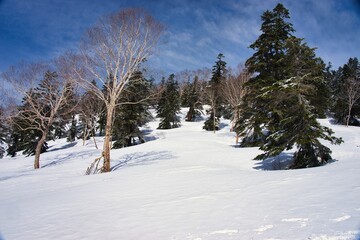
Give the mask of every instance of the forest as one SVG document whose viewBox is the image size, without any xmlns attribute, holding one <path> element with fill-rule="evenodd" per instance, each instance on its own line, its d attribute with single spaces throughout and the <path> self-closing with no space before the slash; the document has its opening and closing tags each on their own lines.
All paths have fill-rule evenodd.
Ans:
<svg viewBox="0 0 360 240">
<path fill-rule="evenodd" d="M 360 126 L 358 116 L 360 112 L 360 64 L 356 57 L 349 58 L 343 66 L 336 69 L 316 55 L 316 48 L 307 45 L 306 39 L 296 37 L 288 10 L 280 3 L 271 10 L 265 11 L 261 17 L 260 36 L 249 46 L 255 53 L 236 68 L 227 67 L 226 57 L 221 53 L 214 57 L 214 65 L 195 70 L 187 70 L 160 77 L 151 75 L 146 62 L 154 52 L 166 28 L 143 9 L 126 9 L 102 18 L 86 32 L 77 51 L 68 51 L 51 61 L 23 63 L 11 67 L 0 75 L 8 88 L 2 90 L 3 99 L 0 110 L 0 157 L 21 155 L 34 156 L 34 169 L 41 168 L 40 155 L 48 150 L 48 141 L 65 138 L 70 143 L 82 138 L 83 143 L 93 141 L 98 149 L 95 136 L 103 137 L 102 155 L 93 162 L 103 160 L 102 164 L 95 172 L 110 172 L 111 149 L 127 147 L 144 143 L 145 139 L 141 128 L 153 119 L 152 109 L 161 120 L 157 129 L 181 128 L 178 114 L 181 108 L 187 108 L 186 121 L 199 121 L 199 116 L 205 111 L 203 106 L 209 106 L 206 111 L 208 118 L 204 120 L 203 130 L 217 132 L 221 127 L 221 119 L 230 119 L 232 124 L 231 130 L 236 133 L 236 147 L 258 147 L 263 152 L 254 159 L 261 160 L 276 156 L 287 150 L 296 149 L 290 169 L 314 167 L 326 164 L 332 159 L 331 150 L 323 144 L 324 140 L 336 145 L 344 141 L 334 136 L 331 129 L 320 124 L 316 119 L 329 117 L 334 125 Z"/>
</svg>

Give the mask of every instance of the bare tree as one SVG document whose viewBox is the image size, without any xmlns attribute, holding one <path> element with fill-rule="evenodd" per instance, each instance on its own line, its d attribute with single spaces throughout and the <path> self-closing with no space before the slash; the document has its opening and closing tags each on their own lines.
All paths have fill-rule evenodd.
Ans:
<svg viewBox="0 0 360 240">
<path fill-rule="evenodd" d="M 345 80 L 345 84 L 346 102 L 348 107 L 347 111 L 346 122 L 346 126 L 349 126 L 350 116 L 351 118 L 351 112 L 355 103 L 360 99 L 360 81 L 357 79 L 353 77 L 351 77 Z"/>
<path fill-rule="evenodd" d="M 115 111 L 117 105 L 122 104 L 118 100 L 124 89 L 131 79 L 132 74 L 138 70 L 140 64 L 146 60 L 153 52 L 154 48 L 157 44 L 161 35 L 164 30 L 163 26 L 145 11 L 140 9 L 126 9 L 112 15 L 101 18 L 97 24 L 88 30 L 82 42 L 80 52 L 80 59 L 84 65 L 80 68 L 74 69 L 81 84 L 85 89 L 90 90 L 99 98 L 104 102 L 106 111 L 106 119 L 105 136 L 103 149 L 104 163 L 101 171 L 106 172 L 110 171 L 110 159 L 111 137 L 113 125 L 113 118 Z M 94 79 L 106 87 L 106 92 L 96 87 L 90 82 Z"/>
<path fill-rule="evenodd" d="M 248 73 L 247 69 L 242 69 L 244 68 L 240 65 L 239 65 L 236 73 L 234 70 L 229 70 L 229 74 L 227 79 L 224 83 L 223 90 L 223 95 L 226 101 L 230 106 L 232 110 L 233 114 L 232 125 L 232 129 L 233 131 L 234 124 L 238 121 L 240 114 L 240 106 L 243 98 L 245 94 L 245 90 L 244 85 L 249 79 L 250 78 L 250 74 Z M 237 134 L 236 137 L 236 145 L 238 142 L 239 137 Z"/>
<path fill-rule="evenodd" d="M 79 104 L 79 108 L 80 118 L 83 123 L 83 146 L 85 145 L 86 139 L 88 139 L 90 135 L 93 139 L 96 149 L 98 149 L 98 148 L 94 134 L 96 126 L 96 120 L 98 116 L 102 114 L 104 110 L 103 102 L 92 93 L 94 92 L 86 92 L 81 98 Z"/>
<path fill-rule="evenodd" d="M 71 79 L 63 78 L 61 72 L 59 75 L 55 72 L 51 72 L 47 70 L 50 67 L 39 63 L 33 64 L 22 64 L 17 67 L 12 67 L 6 72 L 2 74 L 2 77 L 10 83 L 19 96 L 22 96 L 26 107 L 18 108 L 11 118 L 11 122 L 17 126 L 21 130 L 35 130 L 40 132 L 41 136 L 37 143 L 35 151 L 34 168 L 36 169 L 40 168 L 40 157 L 41 149 L 48 135 L 50 128 L 60 113 L 65 115 L 67 114 L 64 110 L 71 92 L 73 89 L 74 83 Z M 37 88 L 41 82 L 41 88 L 47 90 L 39 90 Z M 21 125 L 16 122 L 15 119 L 21 119 Z M 72 111 L 72 108 L 65 108 L 69 111 Z"/>
</svg>

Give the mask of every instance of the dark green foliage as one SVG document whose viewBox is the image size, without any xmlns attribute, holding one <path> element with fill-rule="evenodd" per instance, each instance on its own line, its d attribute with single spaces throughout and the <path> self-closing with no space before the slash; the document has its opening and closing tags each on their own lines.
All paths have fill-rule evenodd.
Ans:
<svg viewBox="0 0 360 240">
<path fill-rule="evenodd" d="M 41 138 L 42 134 L 40 131 L 32 130 L 28 132 L 27 132 L 25 136 L 24 135 L 23 143 L 21 147 L 24 149 L 23 154 L 28 155 L 26 156 L 35 155 L 35 150 L 40 138 Z M 41 153 L 43 153 L 47 151 L 48 147 L 47 141 L 46 143 L 45 141 L 41 147 Z"/>
<path fill-rule="evenodd" d="M 294 145 L 298 149 L 294 155 L 294 161 L 291 168 L 300 168 L 318 166 L 330 160 L 331 156 L 331 150 L 320 143 L 319 138 L 325 139 L 333 144 L 339 144 L 343 141 L 332 136 L 332 131 L 317 122 L 316 117 L 324 115 L 327 108 L 327 100 L 329 93 L 325 79 L 325 66 L 322 60 L 315 55 L 315 49 L 309 48 L 303 40 L 292 36 L 293 29 L 291 24 L 284 21 L 289 17 L 288 10 L 279 4 L 271 11 L 266 11 L 262 17 L 263 22 L 262 27 L 263 34 L 251 46 L 256 52 L 246 63 L 248 70 L 258 74 L 246 83 L 247 93 L 242 104 L 240 117 L 236 125 L 236 131 L 243 138 L 241 146 L 258 146 L 265 152 L 255 158 L 260 160 L 279 155 L 282 151 L 292 149 Z"/>
<path fill-rule="evenodd" d="M 290 18 L 289 11 L 282 4 L 278 4 L 272 11 L 265 11 L 261 18 L 263 23 L 262 22 L 261 29 L 262 33 L 259 37 L 250 47 L 256 51 L 246 62 L 246 66 L 250 72 L 259 74 L 255 79 L 263 85 L 268 86 L 280 79 L 285 79 L 284 66 L 286 66 L 286 61 L 283 59 L 286 53 L 285 44 L 286 40 L 291 37 L 294 30 L 291 23 L 285 21 Z"/>
<path fill-rule="evenodd" d="M 77 133 L 78 135 L 77 121 L 75 118 L 76 113 L 77 109 L 75 106 L 77 106 L 79 101 L 79 99 L 74 90 L 71 86 L 66 88 L 68 89 L 65 94 L 68 96 L 67 99 L 67 103 L 61 110 L 58 114 L 63 116 L 62 117 L 63 121 L 71 123 L 70 127 L 67 133 L 67 142 L 74 142 L 76 139 Z M 66 114 L 62 114 L 65 113 L 66 111 Z"/>
<path fill-rule="evenodd" d="M 210 116 L 204 123 L 203 129 L 210 131 L 214 131 L 219 129 L 220 118 L 222 115 L 223 109 L 224 99 L 222 95 L 222 90 L 221 88 L 226 77 L 226 63 L 227 62 L 223 61 L 224 55 L 220 53 L 217 57 L 217 60 L 214 65 L 212 71 L 212 76 L 207 87 L 207 95 L 211 108 L 208 112 Z"/>
<path fill-rule="evenodd" d="M 189 85 L 187 93 L 186 101 L 186 107 L 189 107 L 189 110 L 186 116 L 185 121 L 195 121 L 196 117 L 200 116 L 202 112 L 202 105 L 200 97 L 200 87 L 197 76 L 195 76 L 194 81 Z"/>
<path fill-rule="evenodd" d="M 272 11 L 265 11 L 261 18 L 263 22 L 261 28 L 262 33 L 256 41 L 249 46 L 256 51 L 246 62 L 246 66 L 250 73 L 256 73 L 255 77 L 251 78 L 245 85 L 247 94 L 244 96 L 240 116 L 235 126 L 236 131 L 242 139 L 241 146 L 247 147 L 250 146 L 260 146 L 264 141 L 265 137 L 263 129 L 267 127 L 265 124 L 268 120 L 268 114 L 271 110 L 267 108 L 267 100 L 262 97 L 262 92 L 264 88 L 270 86 L 277 81 L 286 78 L 286 62 L 285 58 L 286 50 L 285 44 L 287 39 L 292 36 L 293 29 L 292 24 L 285 20 L 290 19 L 289 12 L 282 4 L 278 4 Z"/>
<path fill-rule="evenodd" d="M 336 71 L 331 72 L 328 74 L 329 82 L 331 83 L 333 104 L 331 108 L 335 121 L 340 124 L 347 125 L 347 121 L 351 126 L 360 126 L 360 121 L 359 123 L 358 117 L 360 113 L 360 103 L 359 99 L 360 95 L 360 65 L 357 58 L 350 58 L 347 63 Z"/>
<path fill-rule="evenodd" d="M 99 136 L 104 136 L 106 123 L 106 112 L 104 111 L 102 111 L 99 116 L 99 118 L 97 122 L 97 128 L 99 132 Z"/>
<path fill-rule="evenodd" d="M 182 93 L 180 98 L 181 106 L 182 107 L 188 107 L 189 105 L 189 99 L 191 94 L 192 88 L 192 83 L 189 81 L 187 81 L 184 85 Z"/>
<path fill-rule="evenodd" d="M 77 133 L 78 135 L 77 120 L 75 119 L 75 115 L 73 115 L 71 122 L 71 124 L 67 134 L 67 142 L 74 142 L 76 139 Z"/>
<path fill-rule="evenodd" d="M 121 98 L 120 103 L 126 103 L 121 105 L 117 108 L 114 122 L 113 139 L 115 141 L 112 148 L 119 148 L 131 146 L 140 143 L 144 143 L 145 141 L 143 133 L 141 132 L 139 128 L 147 123 L 151 118 L 151 114 L 149 111 L 149 107 L 148 102 L 143 99 L 150 95 L 150 89 L 151 85 L 150 81 L 146 80 L 143 76 L 141 72 L 135 72 L 129 83 L 123 93 Z"/>
<path fill-rule="evenodd" d="M 209 118 L 204 122 L 203 130 L 204 129 L 208 131 L 216 131 L 220 129 L 220 121 L 218 117 L 214 116 L 213 110 L 212 112 L 211 110 Z"/>
<path fill-rule="evenodd" d="M 167 129 L 176 128 L 180 126 L 180 122 L 176 114 L 180 111 L 180 100 L 179 87 L 177 81 L 174 80 L 174 74 L 171 74 L 165 83 L 164 89 L 160 97 L 157 108 L 157 116 L 161 118 L 161 122 L 159 124 L 158 129 Z"/>
<path fill-rule="evenodd" d="M 48 138 L 49 139 L 60 139 L 65 137 L 67 133 L 66 129 L 66 125 L 67 123 L 64 119 L 60 118 L 58 119 L 56 119 L 52 125 L 50 131 Z"/>
<path fill-rule="evenodd" d="M 272 114 L 276 115 L 276 117 L 270 116 L 268 124 L 270 133 L 266 138 L 264 144 L 259 148 L 266 153 L 258 155 L 256 159 L 263 159 L 279 155 L 283 150 L 289 150 L 295 145 L 298 150 L 294 155 L 294 162 L 290 168 L 300 168 L 318 166 L 326 162 L 331 159 L 331 150 L 320 143 L 319 138 L 325 139 L 333 144 L 340 144 L 343 140 L 333 137 L 331 129 L 322 126 L 317 122 L 316 117 L 312 112 L 312 107 L 309 100 L 307 100 L 307 96 L 313 87 L 311 83 L 305 80 L 306 77 L 294 77 L 289 79 L 278 82 L 267 88 L 264 97 L 269 100 L 269 104 L 273 110 Z"/>
</svg>

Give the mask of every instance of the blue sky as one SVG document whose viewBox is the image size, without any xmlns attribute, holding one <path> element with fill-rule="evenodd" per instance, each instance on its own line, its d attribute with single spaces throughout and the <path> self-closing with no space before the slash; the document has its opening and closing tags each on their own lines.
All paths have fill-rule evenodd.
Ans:
<svg viewBox="0 0 360 240">
<path fill-rule="evenodd" d="M 226 0 L 222 1 L 206 0 L 174 0 L 168 1 L 130 0 L 14 0 L 0 0 L 0 72 L 23 60 L 28 61 L 46 60 L 55 57 L 68 49 L 76 49 L 83 32 L 95 22 L 101 16 L 126 7 L 143 7 L 168 28 L 164 36 L 164 43 L 150 60 L 151 65 L 167 74 L 187 69 L 195 69 L 212 66 L 218 53 L 223 53 L 229 66 L 234 66 L 245 61 L 254 52 L 247 47 L 260 35 L 261 15 L 264 11 L 273 9 L 278 2 L 282 3 L 289 9 L 296 36 L 304 38 L 310 47 L 316 47 L 318 56 L 326 62 L 332 62 L 335 68 L 346 63 L 349 57 L 360 57 L 360 4 L 358 0 L 305 0 L 301 1 L 287 0 Z"/>
</svg>

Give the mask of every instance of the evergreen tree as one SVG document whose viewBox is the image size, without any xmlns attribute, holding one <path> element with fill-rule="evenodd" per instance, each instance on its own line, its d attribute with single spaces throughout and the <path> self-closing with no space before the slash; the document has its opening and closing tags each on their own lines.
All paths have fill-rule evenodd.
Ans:
<svg viewBox="0 0 360 240">
<path fill-rule="evenodd" d="M 188 107 L 189 105 L 189 100 L 191 93 L 192 87 L 192 83 L 189 81 L 188 81 L 184 84 L 182 93 L 180 99 L 181 103 L 181 107 Z"/>
<path fill-rule="evenodd" d="M 180 111 L 180 100 L 179 87 L 177 82 L 174 78 L 174 74 L 171 74 L 165 83 L 165 88 L 160 97 L 157 108 L 157 116 L 161 118 L 161 122 L 159 124 L 158 129 L 167 129 L 176 128 L 180 126 L 180 122 L 176 114 Z"/>
<path fill-rule="evenodd" d="M 203 129 L 211 131 L 219 130 L 220 116 L 221 118 L 223 110 L 224 99 L 221 93 L 222 92 L 221 87 L 226 77 L 226 63 L 227 62 L 223 61 L 224 55 L 220 53 L 217 57 L 217 60 L 214 65 L 212 71 L 212 76 L 207 87 L 207 92 L 208 100 L 210 103 L 211 107 L 208 113 L 210 113 L 210 116 L 204 123 Z"/>
<path fill-rule="evenodd" d="M 67 133 L 67 142 L 74 142 L 76 139 L 77 134 L 79 133 L 78 129 L 76 116 L 78 108 L 77 106 L 79 101 L 78 97 L 75 93 L 74 87 L 72 86 L 68 83 L 66 87 L 66 92 L 64 93 L 68 96 L 66 105 L 63 107 L 59 113 L 62 117 L 60 121 L 71 123 L 70 127 Z"/>
<path fill-rule="evenodd" d="M 100 114 L 97 124 L 98 122 L 99 135 L 102 136 L 104 135 L 105 131 L 107 115 L 106 111 L 105 110 Z M 111 88 L 113 81 L 113 75 L 114 74 L 110 73 L 105 83 L 102 88 L 102 91 L 105 97 L 106 98 L 108 99 L 109 98 L 108 93 L 109 95 L 109 90 L 111 90 Z M 106 109 L 106 105 L 107 104 L 103 103 L 103 108 Z M 92 84 L 94 83 L 93 81 Z"/>
<path fill-rule="evenodd" d="M 150 95 L 150 81 L 146 80 L 141 72 L 139 71 L 134 73 L 121 98 L 121 102 L 126 104 L 120 105 L 116 111 L 114 123 L 113 140 L 115 140 L 112 148 L 119 148 L 131 146 L 138 143 L 144 143 L 145 141 L 144 136 L 140 129 L 140 127 L 146 124 L 151 118 L 151 113 L 149 112 L 148 103 L 145 101 L 143 101 L 144 97 Z"/>
<path fill-rule="evenodd" d="M 291 168 L 299 168 L 319 166 L 332 158 L 330 149 L 321 144 L 318 138 L 322 138 L 334 144 L 340 144 L 342 140 L 332 136 L 332 132 L 329 128 L 323 127 L 316 120 L 315 102 L 325 96 L 320 94 L 326 84 L 324 80 L 325 66 L 321 59 L 316 57 L 315 49 L 309 48 L 303 40 L 295 37 L 290 34 L 293 30 L 290 24 L 282 20 L 289 17 L 288 11 L 279 3 L 272 12 L 266 11 L 263 16 L 263 22 L 262 30 L 264 34 L 251 46 L 257 46 L 258 51 L 247 62 L 248 68 L 259 73 L 247 83 L 248 88 L 240 119 L 237 124 L 237 132 L 246 137 L 243 141 L 243 146 L 251 145 L 255 143 L 260 144 L 260 149 L 265 152 L 255 158 L 262 159 L 278 155 L 285 150 L 290 150 L 295 144 L 298 149 L 294 155 L 294 161 Z M 280 31 L 281 39 L 266 39 L 261 37 L 270 29 Z M 258 54 L 262 51 L 262 44 L 271 48 L 267 55 Z M 264 28 L 268 23 L 270 28 Z"/>
<path fill-rule="evenodd" d="M 189 86 L 187 97 L 184 101 L 186 104 L 185 106 L 189 107 L 189 110 L 186 116 L 185 121 L 193 121 L 195 120 L 197 116 L 201 115 L 202 111 L 202 105 L 200 97 L 200 86 L 197 75 L 194 79 L 194 80 Z"/>
<path fill-rule="evenodd" d="M 333 100 L 334 103 L 331 110 L 334 114 L 334 118 L 336 122 L 341 124 L 346 125 L 360 126 L 360 123 L 357 117 L 360 113 L 360 100 L 359 102 L 360 94 L 360 65 L 357 58 L 350 58 L 346 64 L 330 74 L 329 73 L 332 84 Z"/>
<path fill-rule="evenodd" d="M 67 133 L 66 127 L 67 123 L 65 119 L 61 118 L 59 118 L 55 120 L 51 127 L 50 132 L 48 138 L 48 139 L 52 138 L 53 140 L 58 139 L 60 139 L 66 137 Z"/>
<path fill-rule="evenodd" d="M 327 147 L 320 143 L 319 138 L 329 141 L 334 144 L 340 144 L 342 140 L 332 136 L 332 130 L 322 126 L 317 122 L 316 117 L 313 111 L 314 106 L 311 101 L 322 89 L 317 88 L 319 82 L 324 81 L 322 71 L 324 65 L 321 60 L 315 57 L 314 49 L 309 48 L 301 39 L 290 37 L 286 43 L 288 53 L 285 57 L 288 64 L 287 69 L 288 74 L 288 79 L 281 80 L 266 88 L 263 96 L 268 102 L 267 108 L 271 109 L 270 115 L 276 115 L 276 117 L 270 116 L 267 125 L 270 133 L 265 140 L 265 144 L 259 148 L 266 152 L 256 158 L 263 159 L 280 154 L 284 150 L 290 150 L 295 144 L 298 150 L 294 153 L 294 161 L 290 168 L 301 168 L 318 166 L 325 163 L 331 159 L 331 150 Z"/>
<path fill-rule="evenodd" d="M 241 105 L 241 114 L 235 126 L 237 132 L 243 139 L 240 146 L 260 146 L 264 141 L 265 137 L 263 129 L 267 127 L 264 123 L 266 123 L 270 109 L 266 109 L 267 103 L 267 99 L 262 98 L 262 92 L 264 88 L 270 86 L 277 81 L 286 78 L 285 69 L 286 63 L 285 58 L 286 50 L 285 43 L 288 38 L 291 37 L 294 30 L 291 23 L 285 21 L 290 18 L 289 12 L 282 4 L 278 4 L 272 11 L 266 10 L 261 17 L 262 21 L 261 29 L 262 33 L 256 41 L 249 46 L 256 51 L 246 62 L 246 67 L 250 73 L 256 73 L 255 77 L 251 78 L 246 84 L 246 94 Z"/>
</svg>

